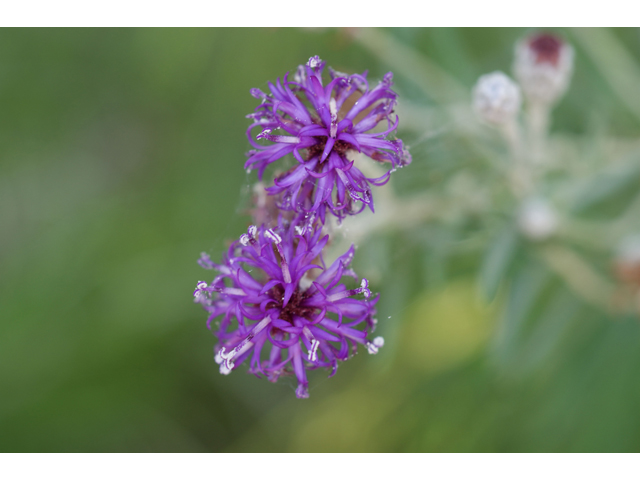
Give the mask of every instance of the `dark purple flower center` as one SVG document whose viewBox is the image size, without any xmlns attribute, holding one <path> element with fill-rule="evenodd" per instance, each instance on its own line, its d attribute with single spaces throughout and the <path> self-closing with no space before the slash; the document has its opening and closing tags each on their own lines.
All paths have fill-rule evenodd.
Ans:
<svg viewBox="0 0 640 480">
<path fill-rule="evenodd" d="M 322 155 L 324 151 L 328 137 L 324 136 L 317 136 L 319 137 L 314 137 L 317 141 L 317 143 L 307 148 L 307 160 L 314 158 L 314 157 Z M 355 149 L 351 144 L 342 140 L 337 140 L 331 150 L 335 152 L 339 155 L 344 157 L 347 151 Z"/>
<path fill-rule="evenodd" d="M 280 285 L 276 285 L 270 292 L 270 296 L 274 299 L 273 303 L 269 303 L 266 308 L 279 310 L 278 318 L 288 322 L 293 325 L 293 320 L 295 316 L 305 318 L 312 321 L 316 312 L 316 308 L 302 305 L 308 297 L 307 293 L 301 291 L 299 287 L 294 292 L 287 305 L 283 307 L 284 288 Z"/>
</svg>

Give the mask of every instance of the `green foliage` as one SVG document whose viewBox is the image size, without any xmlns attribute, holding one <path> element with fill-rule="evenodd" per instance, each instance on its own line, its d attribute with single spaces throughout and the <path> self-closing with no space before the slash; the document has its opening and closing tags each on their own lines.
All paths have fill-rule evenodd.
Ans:
<svg viewBox="0 0 640 480">
<path fill-rule="evenodd" d="M 638 292 L 615 276 L 615 252 L 622 238 L 640 231 L 640 117 L 637 90 L 640 80 L 640 49 L 637 33 L 624 30 L 562 30 L 577 52 L 571 88 L 553 111 L 546 161 L 531 169 L 537 195 L 551 203 L 558 215 L 558 230 L 545 239 L 530 239 L 517 224 L 523 198 L 512 186 L 513 154 L 498 131 L 480 123 L 470 108 L 471 89 L 479 76 L 498 69 L 510 72 L 514 42 L 528 31 L 519 29 L 263 30 L 104 29 L 100 30 L 4 30 L 0 43 L 0 383 L 0 451 L 637 451 L 640 447 L 640 382 L 640 334 Z M 345 240 L 357 235 L 356 267 L 380 294 L 379 331 L 387 343 L 376 357 L 361 354 L 341 366 L 336 377 L 325 381 L 326 372 L 312 372 L 310 400 L 295 400 L 294 382 L 273 384 L 237 372 L 221 377 L 211 355 L 215 339 L 205 327 L 205 314 L 190 299 L 194 287 L 207 274 L 195 264 L 201 250 L 219 258 L 229 240 L 246 229 L 245 191 L 256 179 L 244 173 L 246 116 L 256 105 L 249 93 L 316 54 L 340 71 L 368 71 L 373 79 L 392 69 L 401 98 L 399 135 L 412 148 L 413 164 L 392 174 L 386 199 L 375 197 L 381 226 L 345 222 Z"/>
</svg>

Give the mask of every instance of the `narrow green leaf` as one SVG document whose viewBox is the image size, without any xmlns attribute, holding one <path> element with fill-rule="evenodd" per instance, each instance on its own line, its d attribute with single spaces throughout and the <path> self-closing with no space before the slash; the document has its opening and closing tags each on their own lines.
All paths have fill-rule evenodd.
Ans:
<svg viewBox="0 0 640 480">
<path fill-rule="evenodd" d="M 484 257 L 480 273 L 480 288 L 484 297 L 489 301 L 494 299 L 501 282 L 511 264 L 517 250 L 518 242 L 518 233 L 513 225 L 509 225 L 501 232 L 493 243 L 489 246 Z"/>
<path fill-rule="evenodd" d="M 571 210 L 575 213 L 581 213 L 587 210 L 615 200 L 618 197 L 622 197 L 628 194 L 630 189 L 636 189 L 640 175 L 640 165 L 636 154 L 629 161 L 625 161 L 624 164 L 617 164 L 610 168 L 600 172 L 593 178 L 587 182 L 578 190 Z"/>
<path fill-rule="evenodd" d="M 509 287 L 506 304 L 494 342 L 494 355 L 499 363 L 506 364 L 512 360 L 515 352 L 519 349 L 527 321 L 534 311 L 541 304 L 540 300 L 551 280 L 552 276 L 548 269 L 540 263 L 529 262 L 517 271 Z"/>
</svg>

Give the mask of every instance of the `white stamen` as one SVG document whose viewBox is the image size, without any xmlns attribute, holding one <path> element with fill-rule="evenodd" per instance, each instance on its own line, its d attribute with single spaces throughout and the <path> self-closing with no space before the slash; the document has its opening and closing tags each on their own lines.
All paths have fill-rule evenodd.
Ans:
<svg viewBox="0 0 640 480">
<path fill-rule="evenodd" d="M 196 291 L 194 294 L 194 303 L 201 303 L 205 301 L 206 301 L 206 296 L 201 292 L 200 291 Z"/>
<path fill-rule="evenodd" d="M 331 98 L 329 104 L 331 116 L 330 137 L 335 138 L 337 133 L 337 108 L 335 98 Z"/>
<path fill-rule="evenodd" d="M 327 299 L 328 301 L 332 302 L 351 296 L 362 293 L 366 297 L 364 298 L 369 298 L 371 294 L 370 290 L 368 288 L 368 282 L 366 278 L 363 278 L 361 282 L 361 287 L 356 289 L 349 290 L 345 290 L 328 296 Z"/>
<path fill-rule="evenodd" d="M 206 269 L 214 269 L 215 265 L 212 261 L 210 257 L 206 252 L 202 252 L 198 261 L 199 265 Z"/>
<path fill-rule="evenodd" d="M 219 292 L 230 295 L 244 296 L 248 295 L 242 289 L 236 288 L 226 287 L 218 290 Z"/>
<path fill-rule="evenodd" d="M 216 353 L 214 359 L 217 364 L 222 364 L 223 360 L 223 355 L 225 351 L 225 350 L 224 346 L 221 350 Z"/>
<path fill-rule="evenodd" d="M 283 279 L 285 283 L 290 283 L 292 282 L 292 278 L 289 270 L 287 265 L 285 264 L 283 259 L 283 261 L 281 266 L 283 274 Z"/>
<path fill-rule="evenodd" d="M 270 317 L 266 317 L 260 321 L 241 343 L 227 353 L 224 347 L 215 355 L 215 361 L 220 364 L 220 373 L 226 375 L 235 367 L 233 359 L 247 352 L 254 344 L 251 340 L 267 326 L 271 321 Z"/>
<path fill-rule="evenodd" d="M 199 281 L 197 284 L 196 289 L 194 292 L 194 303 L 203 303 L 207 301 L 207 295 L 208 293 L 206 289 L 208 287 L 207 283 L 203 281 Z"/>
<path fill-rule="evenodd" d="M 314 362 L 317 360 L 317 350 L 319 345 L 319 341 L 315 338 L 309 328 L 305 325 L 302 332 L 305 338 L 311 342 L 311 346 L 308 352 L 309 361 Z"/>
<path fill-rule="evenodd" d="M 349 75 L 345 73 L 335 70 L 333 70 L 333 73 L 335 77 L 343 77 L 347 79 L 349 83 L 351 83 L 351 79 Z"/>
<path fill-rule="evenodd" d="M 349 180 L 344 172 L 340 168 L 336 168 L 335 171 L 340 179 L 346 187 L 349 194 L 352 199 L 358 201 L 365 203 L 370 203 L 370 193 L 367 191 L 363 192 L 363 196 L 360 196 Z"/>
<path fill-rule="evenodd" d="M 313 362 L 317 361 L 317 350 L 319 345 L 319 341 L 318 340 L 314 338 L 311 342 L 311 348 L 309 351 L 309 359 L 312 363 Z"/>
<path fill-rule="evenodd" d="M 248 228 L 247 233 L 241 235 L 239 239 L 240 243 L 244 246 L 248 246 L 251 242 L 251 244 L 255 243 L 255 239 L 257 232 L 257 227 L 254 225 L 250 225 Z"/>
<path fill-rule="evenodd" d="M 368 280 L 365 278 L 363 278 L 361 282 L 361 288 L 363 295 L 364 293 L 365 298 L 369 298 L 371 294 L 370 290 L 368 288 L 368 284 L 369 286 Z"/>
<path fill-rule="evenodd" d="M 299 137 L 282 135 L 276 135 L 278 136 L 273 136 L 271 140 L 280 143 L 285 143 L 296 144 L 301 142 L 301 140 Z"/>
<path fill-rule="evenodd" d="M 275 232 L 271 229 L 269 229 L 265 231 L 265 236 L 276 243 L 276 244 L 280 244 L 282 241 L 281 237 Z"/>
<path fill-rule="evenodd" d="M 265 230 L 265 236 L 273 241 L 276 245 L 277 251 L 281 258 L 281 266 L 283 275 L 283 279 L 285 283 L 291 283 L 292 279 L 288 265 L 285 258 L 284 253 L 280 244 L 282 241 L 281 237 L 274 231 L 271 229 Z"/>
<path fill-rule="evenodd" d="M 302 384 L 299 384 L 299 385 L 296 390 L 296 394 L 297 398 L 301 399 L 304 398 L 308 398 L 309 396 L 308 388 Z"/>
<path fill-rule="evenodd" d="M 314 69 L 321 63 L 321 59 L 317 56 L 313 56 L 315 57 L 310 57 L 310 58 L 307 64 L 310 68 Z"/>
<path fill-rule="evenodd" d="M 258 139 L 266 139 L 273 142 L 291 144 L 296 144 L 301 142 L 301 138 L 295 136 L 283 135 L 271 135 L 272 129 L 265 129 L 255 137 Z"/>
<path fill-rule="evenodd" d="M 306 78 L 306 73 L 302 67 L 303 66 L 300 66 L 294 75 L 294 81 L 297 83 L 302 83 Z"/>
<path fill-rule="evenodd" d="M 365 346 L 367 347 L 367 350 L 369 354 L 377 354 L 380 348 L 384 345 L 384 341 L 383 337 L 376 337 L 370 342 L 366 342 Z"/>
</svg>

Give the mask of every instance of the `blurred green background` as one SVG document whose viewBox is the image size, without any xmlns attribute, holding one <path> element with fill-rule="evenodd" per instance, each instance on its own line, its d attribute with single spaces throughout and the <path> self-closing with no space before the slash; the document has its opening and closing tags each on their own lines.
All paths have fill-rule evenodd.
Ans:
<svg viewBox="0 0 640 480">
<path fill-rule="evenodd" d="M 206 314 L 191 300 L 196 281 L 211 279 L 195 262 L 202 250 L 219 259 L 228 240 L 237 237 L 248 225 L 246 190 L 256 178 L 244 172 L 247 118 L 258 102 L 248 94 L 316 55 L 341 72 L 369 71 L 372 79 L 392 70 L 403 102 L 439 111 L 443 104 L 468 102 L 477 76 L 495 70 L 510 70 L 514 42 L 528 31 L 519 29 L 393 29 L 381 31 L 278 29 L 85 29 L 1 30 L 0 38 L 0 451 L 637 451 L 640 447 L 640 327 L 634 315 L 610 318 L 575 299 L 569 291 L 553 298 L 555 277 L 544 287 L 562 331 L 552 329 L 542 341 L 514 346 L 517 353 L 501 363 L 494 347 L 507 296 L 503 287 L 489 304 L 478 294 L 477 273 L 482 258 L 475 254 L 448 256 L 448 250 L 473 223 L 445 223 L 417 226 L 409 235 L 388 231 L 360 243 L 355 264 L 372 278 L 373 290 L 381 292 L 378 329 L 388 342 L 376 357 L 361 354 L 343 364 L 330 381 L 323 370 L 310 373 L 311 399 L 296 400 L 294 380 L 282 379 L 275 385 L 242 373 L 245 368 L 223 377 L 213 359 L 214 338 L 205 326 Z M 589 50 L 591 32 L 561 31 L 577 50 L 572 88 L 556 110 L 552 128 L 590 153 L 596 138 L 640 139 L 640 123 L 635 106 L 640 86 L 612 80 L 605 61 Z M 412 149 L 413 165 L 395 173 L 389 187 L 406 195 L 436 189 L 451 172 L 484 175 L 473 151 L 437 114 L 424 125 L 398 131 Z M 605 32 L 633 63 L 640 59 L 640 35 L 636 29 Z M 410 59 L 418 54 L 448 76 L 430 92 L 430 73 Z M 525 259 L 513 282 L 532 283 L 541 275 L 534 261 Z M 551 352 L 530 369 L 531 354 Z M 404 61 L 405 71 L 396 72 L 394 62 Z M 638 181 L 626 187 L 638 192 Z"/>
</svg>

